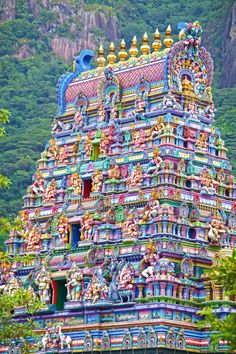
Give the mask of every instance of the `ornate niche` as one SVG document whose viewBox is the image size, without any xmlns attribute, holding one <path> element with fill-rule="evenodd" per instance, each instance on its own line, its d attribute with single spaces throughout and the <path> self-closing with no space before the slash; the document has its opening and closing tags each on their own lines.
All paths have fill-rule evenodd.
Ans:
<svg viewBox="0 0 236 354">
<path fill-rule="evenodd" d="M 101 122 L 107 122 L 111 119 L 115 119 L 118 118 L 118 104 L 120 101 L 120 84 L 118 78 L 114 74 L 113 68 L 109 67 L 104 69 L 104 73 L 105 77 L 100 82 L 97 89 L 98 95 L 98 120 L 101 124 Z"/>
<path fill-rule="evenodd" d="M 196 98 L 206 99 L 210 101 L 212 100 L 211 89 L 213 74 L 213 62 L 210 55 L 205 48 L 199 46 L 201 39 L 201 28 L 198 22 L 191 24 L 186 24 L 186 27 L 180 33 L 180 42 L 175 43 L 168 54 L 168 58 L 166 72 L 168 84 L 168 88 L 172 91 L 180 92 Z"/>
<path fill-rule="evenodd" d="M 143 77 L 140 77 L 139 82 L 136 87 L 135 90 L 136 97 L 135 104 L 135 110 L 136 114 L 139 114 L 144 113 L 149 110 L 149 100 L 148 95 L 150 91 L 151 87 L 149 82 Z"/>
<path fill-rule="evenodd" d="M 74 106 L 76 110 L 76 112 L 74 118 L 75 123 L 73 127 L 73 131 L 78 131 L 78 129 L 82 127 L 85 123 L 86 126 L 88 122 L 86 121 L 87 119 L 87 113 L 86 113 L 88 106 L 88 100 L 86 96 L 81 92 L 79 92 L 77 97 L 75 101 L 74 102 Z"/>
</svg>

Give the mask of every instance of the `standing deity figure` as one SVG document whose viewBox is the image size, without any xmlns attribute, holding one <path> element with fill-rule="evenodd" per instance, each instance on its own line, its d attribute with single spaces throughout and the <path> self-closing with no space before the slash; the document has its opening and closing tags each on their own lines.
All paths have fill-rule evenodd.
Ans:
<svg viewBox="0 0 236 354">
<path fill-rule="evenodd" d="M 60 240 L 64 243 L 68 243 L 68 236 L 69 230 L 68 219 L 65 215 L 61 214 L 58 219 L 57 227 L 56 228 L 58 232 Z"/>
<path fill-rule="evenodd" d="M 91 240 L 92 238 L 93 224 L 93 220 L 89 212 L 87 210 L 83 216 L 82 214 L 81 221 L 81 240 Z"/>
<path fill-rule="evenodd" d="M 179 39 L 183 41 L 186 53 L 189 54 L 194 57 L 197 55 L 199 46 L 201 42 L 202 28 L 197 20 L 193 23 L 188 23 L 186 27 L 180 31 L 179 35 Z"/>
<path fill-rule="evenodd" d="M 109 148 L 111 144 L 111 143 L 108 137 L 103 133 L 102 134 L 100 141 L 100 151 L 101 153 L 107 155 L 105 154 L 109 153 Z"/>
<path fill-rule="evenodd" d="M 39 172 L 36 173 L 36 178 L 32 185 L 31 184 L 30 190 L 30 194 L 34 196 L 41 195 L 44 193 L 44 186 L 45 182 L 43 178 L 41 173 Z"/>
<path fill-rule="evenodd" d="M 118 289 L 122 289 L 133 290 L 134 288 L 134 271 L 133 267 L 129 264 L 127 264 L 121 269 L 117 276 L 117 283 Z"/>
<path fill-rule="evenodd" d="M 94 173 L 92 177 L 92 192 L 100 192 L 102 188 L 103 174 L 100 170 L 96 169 L 94 172 Z"/>
<path fill-rule="evenodd" d="M 112 119 L 116 119 L 118 116 L 118 110 L 116 105 L 114 103 L 111 108 L 110 114 L 110 118 Z"/>
<path fill-rule="evenodd" d="M 33 251 L 40 250 L 41 248 L 41 243 L 40 245 L 41 239 L 41 231 L 39 227 L 40 226 L 35 225 L 28 231 L 27 244 L 27 250 Z"/>
<path fill-rule="evenodd" d="M 67 282 L 66 284 L 67 290 L 67 300 L 78 301 L 82 301 L 84 283 L 83 285 L 83 274 L 79 267 L 77 266 L 75 262 L 73 262 L 72 267 L 68 270 L 66 278 Z"/>
<path fill-rule="evenodd" d="M 51 281 L 51 276 L 44 265 L 36 274 L 35 281 L 35 283 L 38 288 L 38 293 L 41 301 L 43 305 L 49 304 L 50 300 L 50 296 L 49 293 Z"/>
<path fill-rule="evenodd" d="M 9 277 L 5 285 L 3 290 L 4 294 L 6 294 L 10 296 L 14 296 L 14 295 L 18 289 L 19 290 L 22 286 L 22 284 L 19 278 L 12 272 L 10 272 L 9 275 Z"/>
<path fill-rule="evenodd" d="M 55 179 L 52 179 L 52 181 L 48 183 L 48 184 L 44 192 L 44 200 L 45 202 L 54 203 L 56 200 L 57 187 L 57 183 Z"/>
<path fill-rule="evenodd" d="M 133 169 L 130 175 L 127 179 L 127 183 L 129 187 L 138 187 L 140 186 L 142 181 L 143 181 L 143 171 L 142 167 L 140 163 L 138 163 Z"/>
<path fill-rule="evenodd" d="M 89 137 L 87 136 L 84 142 L 84 147 L 86 156 L 89 157 L 91 156 L 92 150 L 92 143 Z"/>
<path fill-rule="evenodd" d="M 76 112 L 74 118 L 75 123 L 73 127 L 73 131 L 77 131 L 79 127 L 80 128 L 82 126 L 83 120 L 83 115 L 81 111 L 79 110 L 77 111 Z"/>
<path fill-rule="evenodd" d="M 152 240 L 151 240 L 147 243 L 146 248 L 146 253 L 140 263 L 140 271 L 142 276 L 146 279 L 154 274 L 155 266 L 158 260 L 159 260 L 159 256 L 156 252 L 156 249 L 154 245 Z"/>
<path fill-rule="evenodd" d="M 76 172 L 74 172 L 71 176 L 70 180 L 70 184 L 73 189 L 74 194 L 78 195 L 79 196 L 81 195 L 82 187 L 82 182 L 80 177 L 78 173 Z"/>
<path fill-rule="evenodd" d="M 140 95 L 138 95 L 135 102 L 135 112 L 137 113 L 141 113 L 145 111 L 145 106 L 146 106 L 144 98 Z"/>
<path fill-rule="evenodd" d="M 98 107 L 98 121 L 101 122 L 105 121 L 105 117 L 106 113 L 105 115 L 105 110 L 103 105 L 100 105 L 99 109 Z"/>
<path fill-rule="evenodd" d="M 196 116 L 198 113 L 198 109 L 197 105 L 194 100 L 195 99 L 191 99 L 190 102 L 189 102 L 187 107 L 187 111 L 193 115 L 194 116 Z"/>
</svg>

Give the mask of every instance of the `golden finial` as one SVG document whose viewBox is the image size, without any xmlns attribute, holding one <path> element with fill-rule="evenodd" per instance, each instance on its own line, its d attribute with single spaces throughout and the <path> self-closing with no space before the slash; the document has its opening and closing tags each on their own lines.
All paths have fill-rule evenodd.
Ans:
<svg viewBox="0 0 236 354">
<path fill-rule="evenodd" d="M 109 48 L 109 53 L 107 57 L 107 59 L 110 65 L 114 65 L 115 61 L 116 61 L 115 48 L 114 44 L 112 41 Z"/>
<path fill-rule="evenodd" d="M 118 54 L 118 56 L 120 60 L 121 61 L 125 61 L 127 56 L 128 56 L 128 54 L 126 50 L 126 44 L 124 39 L 123 38 L 120 44 L 120 50 Z"/>
<path fill-rule="evenodd" d="M 146 31 L 143 36 L 142 43 L 142 44 L 140 48 L 140 49 L 142 53 L 142 55 L 148 55 L 150 51 L 150 48 L 148 38 Z"/>
<path fill-rule="evenodd" d="M 169 24 L 165 32 L 165 34 L 164 45 L 166 46 L 165 51 L 168 51 L 170 47 L 171 47 L 173 43 L 172 34 L 172 30 L 170 26 Z"/>
<path fill-rule="evenodd" d="M 104 49 L 102 44 L 101 44 L 98 50 L 98 55 L 97 62 L 99 67 L 104 67 L 105 65 L 106 60 L 104 56 Z"/>
<path fill-rule="evenodd" d="M 159 32 L 157 28 L 156 31 L 154 35 L 154 43 L 153 41 L 152 47 L 154 50 L 154 52 L 160 52 L 162 46 L 160 33 Z"/>
<path fill-rule="evenodd" d="M 137 43 L 137 39 L 136 36 L 134 36 L 132 41 L 131 43 L 131 47 L 129 51 L 130 57 L 132 58 L 136 58 L 138 53 Z"/>
</svg>

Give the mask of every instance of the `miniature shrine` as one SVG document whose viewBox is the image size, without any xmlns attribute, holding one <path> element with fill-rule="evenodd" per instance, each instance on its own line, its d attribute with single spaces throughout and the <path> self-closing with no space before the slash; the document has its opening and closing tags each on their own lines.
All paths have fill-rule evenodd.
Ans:
<svg viewBox="0 0 236 354">
<path fill-rule="evenodd" d="M 196 325 L 201 318 L 198 311 L 208 304 L 214 304 L 213 311 L 223 318 L 232 311 L 235 299 L 226 297 L 223 289 L 208 278 L 207 271 L 235 246 L 236 234 L 236 187 L 220 131 L 214 126 L 215 110 L 211 90 L 213 75 L 213 60 L 201 43 L 202 27 L 197 22 L 182 25 L 178 41 L 174 44 L 170 25 L 166 30 L 162 40 L 159 31 L 155 32 L 152 44 L 145 32 L 140 48 L 135 36 L 128 51 L 122 39 L 118 52 L 112 42 L 106 57 L 102 44 L 99 48 L 96 68 L 91 68 L 89 63 L 94 54 L 91 50 L 83 50 L 74 60 L 71 71 L 61 76 L 57 84 L 58 112 L 53 120 L 51 138 L 41 154 L 33 180 L 24 197 L 24 206 L 18 217 L 22 227 L 11 230 L 6 246 L 10 256 L 22 255 L 22 262 L 13 263 L 6 273 L 2 268 L 1 289 L 12 296 L 18 287 L 30 288 L 33 294 L 40 298 L 43 308 L 34 316 L 40 327 L 36 331 L 39 337 L 37 353 L 97 353 L 171 353 L 212 351 L 209 327 L 201 329 Z M 17 309 L 20 322 L 28 319 L 24 309 Z M 227 343 L 219 342 L 218 351 L 227 350 Z M 30 265 L 23 262 L 25 254 L 32 255 Z"/>
</svg>

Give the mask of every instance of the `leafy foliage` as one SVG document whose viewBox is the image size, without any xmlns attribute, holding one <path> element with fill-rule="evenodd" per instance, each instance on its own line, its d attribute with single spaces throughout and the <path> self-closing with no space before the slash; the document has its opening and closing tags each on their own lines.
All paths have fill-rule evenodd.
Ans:
<svg viewBox="0 0 236 354">
<path fill-rule="evenodd" d="M 42 306 L 38 298 L 34 298 L 31 292 L 22 288 L 21 288 L 15 292 L 13 297 L 6 294 L 0 294 L 0 342 L 11 346 L 14 338 L 14 344 L 20 343 L 21 353 L 29 353 L 29 350 L 33 348 L 31 344 L 28 340 L 28 337 L 35 338 L 36 336 L 34 330 L 37 326 L 32 315 L 37 311 L 41 309 Z M 27 319 L 23 322 L 18 322 L 13 316 L 14 311 L 16 307 L 24 307 L 25 311 L 28 315 Z"/>
<path fill-rule="evenodd" d="M 219 340 L 227 341 L 230 346 L 230 350 L 236 350 L 236 313 L 233 313 L 223 319 L 218 319 L 210 307 L 204 309 L 199 313 L 204 316 L 204 320 L 199 323 L 200 328 L 201 327 L 207 324 L 210 324 L 212 332 L 212 341 L 211 343 L 214 348 L 219 342 Z M 234 251 L 231 257 L 228 257 L 221 260 L 219 265 L 215 267 L 212 271 L 210 275 L 210 279 L 214 281 L 215 283 L 220 284 L 225 291 L 226 295 L 229 296 L 236 295 L 236 251 Z"/>
</svg>

